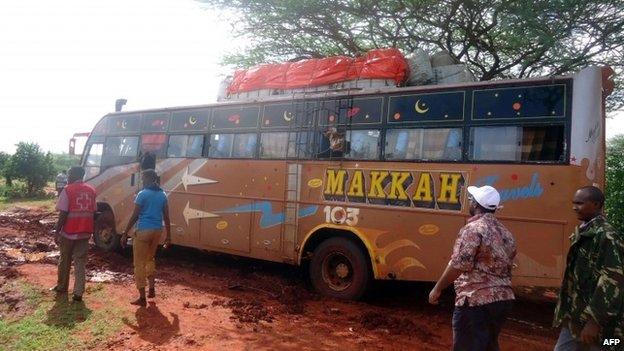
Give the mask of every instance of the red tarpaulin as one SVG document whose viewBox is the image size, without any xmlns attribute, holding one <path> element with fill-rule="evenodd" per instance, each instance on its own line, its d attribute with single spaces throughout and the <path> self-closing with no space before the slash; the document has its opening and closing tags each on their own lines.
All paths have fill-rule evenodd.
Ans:
<svg viewBox="0 0 624 351">
<path fill-rule="evenodd" d="M 320 59 L 313 59 L 277 64 L 267 64 L 259 65 L 249 69 L 236 71 L 227 92 L 231 94 L 262 89 L 290 89 L 326 85 L 350 80 L 367 79 L 384 79 L 393 80 L 398 84 L 404 81 L 408 73 L 408 64 L 398 49 L 376 49 L 369 51 L 366 55 L 356 58 L 351 58 L 343 56 L 337 56 Z"/>
</svg>

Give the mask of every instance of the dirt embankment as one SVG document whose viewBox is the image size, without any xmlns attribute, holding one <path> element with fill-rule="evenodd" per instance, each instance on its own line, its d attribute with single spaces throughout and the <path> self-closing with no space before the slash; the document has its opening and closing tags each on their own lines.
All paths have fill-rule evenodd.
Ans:
<svg viewBox="0 0 624 351">
<path fill-rule="evenodd" d="M 295 267 L 176 247 L 160 254 L 157 260 L 157 298 L 146 308 L 135 308 L 127 303 L 136 295 L 132 279 L 132 265 L 129 253 L 105 253 L 91 246 L 87 268 L 91 288 L 98 286 L 107 297 L 105 304 L 113 305 L 133 317 L 111 316 L 111 322 L 123 322 L 121 329 L 112 336 L 98 343 L 96 348 L 110 350 L 144 349 L 175 350 L 261 349 L 344 350 L 380 349 L 385 350 L 448 350 L 451 345 L 451 328 L 452 294 L 443 295 L 441 306 L 430 306 L 425 302 L 430 284 L 395 282 L 378 283 L 370 297 L 362 302 L 347 302 L 328 299 L 311 292 L 303 273 Z M 49 233 L 56 218 L 55 214 L 35 209 L 19 209 L 8 213 L 0 213 L 0 286 L 9 281 L 20 279 L 42 287 L 54 286 L 56 277 L 57 247 Z M 552 298 L 526 298 L 521 295 L 517 307 L 500 335 L 503 350 L 552 350 L 557 333 L 550 327 L 553 305 Z M 22 303 L 24 296 L 0 292 L 0 314 L 18 315 L 29 313 Z M 85 294 L 85 305 L 94 310 L 102 307 L 102 303 Z"/>
</svg>

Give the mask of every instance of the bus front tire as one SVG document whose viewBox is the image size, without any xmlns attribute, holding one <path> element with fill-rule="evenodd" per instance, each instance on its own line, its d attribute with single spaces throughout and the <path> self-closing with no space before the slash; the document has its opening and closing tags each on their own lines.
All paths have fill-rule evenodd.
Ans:
<svg viewBox="0 0 624 351">
<path fill-rule="evenodd" d="M 369 265 L 366 254 L 355 242 L 346 238 L 338 237 L 334 237 L 324 241 L 314 250 L 310 264 L 310 277 L 312 284 L 319 293 L 326 296 L 341 299 L 356 300 L 362 297 L 368 288 L 371 281 L 371 277 Z"/>
<path fill-rule="evenodd" d="M 114 224 L 114 218 L 112 212 L 106 211 L 99 215 L 95 222 L 94 239 L 96 246 L 106 251 L 116 251 L 120 250 L 120 236 L 116 232 Z"/>
</svg>

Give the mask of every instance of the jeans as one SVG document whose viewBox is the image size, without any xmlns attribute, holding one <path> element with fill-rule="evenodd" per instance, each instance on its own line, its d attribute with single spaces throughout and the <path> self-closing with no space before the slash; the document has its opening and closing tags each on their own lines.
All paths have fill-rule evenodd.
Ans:
<svg viewBox="0 0 624 351">
<path fill-rule="evenodd" d="M 557 342 L 555 346 L 554 351 L 599 351 L 602 349 L 596 345 L 590 345 L 582 343 L 573 337 L 570 331 L 566 328 L 562 328 Z"/>
<path fill-rule="evenodd" d="M 467 303 L 463 306 L 456 306 L 453 315 L 453 351 L 499 351 L 498 337 L 502 326 L 514 302 L 509 300 L 507 301 L 501 301 L 479 306 L 468 306 Z"/>
</svg>

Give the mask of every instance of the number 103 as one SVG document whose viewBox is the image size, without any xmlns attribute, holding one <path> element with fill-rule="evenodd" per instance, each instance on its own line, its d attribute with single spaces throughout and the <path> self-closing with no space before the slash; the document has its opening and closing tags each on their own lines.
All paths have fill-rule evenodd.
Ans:
<svg viewBox="0 0 624 351">
<path fill-rule="evenodd" d="M 323 210 L 325 214 L 325 221 L 328 223 L 342 224 L 346 224 L 350 226 L 355 226 L 358 222 L 359 208 L 345 208 L 338 206 L 333 207 L 331 206 L 325 206 Z"/>
</svg>

